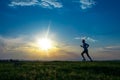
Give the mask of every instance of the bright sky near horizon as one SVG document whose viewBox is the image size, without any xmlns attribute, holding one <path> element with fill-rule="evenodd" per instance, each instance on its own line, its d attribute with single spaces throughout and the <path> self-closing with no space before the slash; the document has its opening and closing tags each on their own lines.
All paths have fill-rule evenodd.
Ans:
<svg viewBox="0 0 120 80">
<path fill-rule="evenodd" d="M 35 60 L 80 60 L 82 59 L 80 54 L 82 50 L 79 45 L 82 44 L 80 39 L 86 39 L 87 43 L 90 45 L 89 52 L 90 54 L 93 59 L 98 60 L 120 60 L 120 4 L 119 6 L 120 0 L 0 0 L 0 59 L 14 59 Z"/>
</svg>

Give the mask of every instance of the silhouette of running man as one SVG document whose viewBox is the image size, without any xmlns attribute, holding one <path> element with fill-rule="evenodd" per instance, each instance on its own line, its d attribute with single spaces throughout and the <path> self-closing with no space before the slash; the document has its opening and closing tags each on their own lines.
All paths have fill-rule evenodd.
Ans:
<svg viewBox="0 0 120 80">
<path fill-rule="evenodd" d="M 83 59 L 82 61 L 86 61 L 85 57 L 84 56 L 85 52 L 87 56 L 90 60 L 91 61 L 93 61 L 88 52 L 88 50 L 89 44 L 85 43 L 85 42 L 84 38 L 82 41 L 83 45 L 79 45 L 84 49 L 83 52 L 82 51 L 81 55 Z"/>
</svg>

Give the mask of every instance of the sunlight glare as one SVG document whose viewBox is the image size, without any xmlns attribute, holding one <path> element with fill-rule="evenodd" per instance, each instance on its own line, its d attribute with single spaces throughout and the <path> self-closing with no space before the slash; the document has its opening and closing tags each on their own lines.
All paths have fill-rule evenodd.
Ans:
<svg viewBox="0 0 120 80">
<path fill-rule="evenodd" d="M 42 50 L 48 50 L 52 48 L 52 41 L 50 39 L 46 38 L 41 38 L 38 42 L 38 44 Z"/>
</svg>

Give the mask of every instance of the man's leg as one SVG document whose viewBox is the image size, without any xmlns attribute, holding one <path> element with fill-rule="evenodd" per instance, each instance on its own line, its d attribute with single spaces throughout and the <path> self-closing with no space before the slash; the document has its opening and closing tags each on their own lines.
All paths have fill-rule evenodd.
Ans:
<svg viewBox="0 0 120 80">
<path fill-rule="evenodd" d="M 81 55 L 83 59 L 82 61 L 86 61 L 86 60 L 84 56 L 84 52 L 85 54 L 84 50 L 81 54 Z"/>
<path fill-rule="evenodd" d="M 91 62 L 92 61 L 93 61 L 88 52 L 87 50 L 86 53 L 87 55 Z"/>
</svg>

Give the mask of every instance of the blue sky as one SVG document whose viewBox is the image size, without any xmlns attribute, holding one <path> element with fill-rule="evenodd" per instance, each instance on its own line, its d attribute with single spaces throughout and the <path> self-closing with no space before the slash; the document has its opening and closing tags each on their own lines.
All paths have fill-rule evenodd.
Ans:
<svg viewBox="0 0 120 80">
<path fill-rule="evenodd" d="M 120 59 L 120 31 L 119 33 L 120 27 L 120 4 L 119 6 L 120 1 L 118 0 L 68 0 L 16 0 L 1 0 L 0 3 L 0 50 L 1 50 L 0 54 L 0 58 L 3 59 L 7 59 L 11 58 L 16 59 L 25 59 L 42 60 L 46 60 L 46 56 L 36 56 L 32 57 L 30 56 L 36 55 L 34 51 L 29 51 L 33 49 L 33 45 L 36 38 L 40 37 L 45 35 L 47 29 L 49 24 L 50 24 L 50 29 L 49 36 L 55 43 L 56 41 L 56 45 L 59 50 L 60 51 L 55 52 L 51 52 L 51 55 L 56 55 L 54 56 L 47 56 L 47 60 L 56 60 L 55 56 L 59 60 L 81 60 L 80 54 L 82 50 L 79 46 L 81 43 L 81 39 L 85 38 L 90 45 L 90 54 L 94 59 L 99 60 L 107 60 Z M 37 55 L 45 53 L 43 52 L 39 52 L 38 50 Z M 25 47 L 30 48 L 27 51 Z M 65 56 L 61 55 L 62 52 Z M 29 47 L 28 46 L 29 43 Z"/>
</svg>

